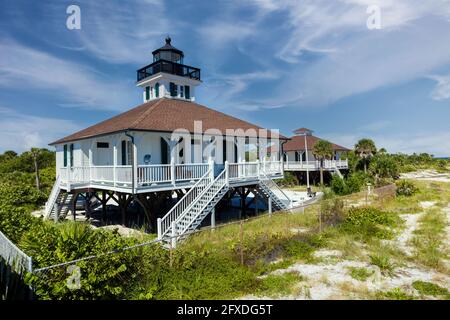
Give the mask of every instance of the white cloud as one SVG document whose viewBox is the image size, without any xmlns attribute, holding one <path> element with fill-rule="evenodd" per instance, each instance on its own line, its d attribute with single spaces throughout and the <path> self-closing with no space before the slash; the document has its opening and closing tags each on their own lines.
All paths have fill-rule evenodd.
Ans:
<svg viewBox="0 0 450 320">
<path fill-rule="evenodd" d="M 433 99 L 439 101 L 443 100 L 450 99 L 450 75 L 446 76 L 434 75 L 435 76 L 430 76 L 428 77 L 436 82 L 436 86 L 432 92 L 431 93 L 432 100 Z"/>
<path fill-rule="evenodd" d="M 43 117 L 20 114 L 11 109 L 0 107 L 0 152 L 7 150 L 13 150 L 19 152 L 28 150 L 32 147 L 45 147 L 49 148 L 48 143 L 56 140 L 64 136 L 69 132 L 74 132 L 81 129 L 77 124 L 70 120 L 59 119 L 48 117 Z"/>
<path fill-rule="evenodd" d="M 24 46 L 13 41 L 3 40 L 0 44 L 0 52 L 2 52 L 2 59 L 0 59 L 0 86 L 23 90 L 33 88 L 44 91 L 53 96 L 61 99 L 61 105 L 68 105 L 112 110 L 122 108 L 131 101 L 130 97 L 131 93 L 130 84 L 126 81 L 114 80 L 109 77 L 83 65 L 56 57 L 50 54 Z"/>
<path fill-rule="evenodd" d="M 84 1 L 80 4 L 82 15 L 82 29 L 76 33 L 80 44 L 83 48 L 98 58 L 114 63 L 133 63 L 142 64 L 146 61 L 151 61 L 151 51 L 162 45 L 162 36 L 175 31 L 179 25 L 176 20 L 168 21 L 163 0 L 138 0 L 124 3 L 123 1 Z"/>
</svg>

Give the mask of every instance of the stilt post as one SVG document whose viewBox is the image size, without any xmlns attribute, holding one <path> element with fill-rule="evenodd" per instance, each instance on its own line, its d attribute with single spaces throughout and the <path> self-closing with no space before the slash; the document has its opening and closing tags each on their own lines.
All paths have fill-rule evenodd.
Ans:
<svg viewBox="0 0 450 320">
<path fill-rule="evenodd" d="M 157 218 L 157 228 L 158 240 L 161 240 L 162 238 L 162 224 L 161 226 L 162 221 L 161 218 Z"/>
<path fill-rule="evenodd" d="M 215 208 L 213 208 L 211 212 L 211 227 L 213 231 L 215 228 L 216 223 L 215 218 Z"/>
<path fill-rule="evenodd" d="M 268 204 L 269 216 L 273 215 L 272 214 L 272 199 L 269 195 L 268 200 Z"/>
</svg>

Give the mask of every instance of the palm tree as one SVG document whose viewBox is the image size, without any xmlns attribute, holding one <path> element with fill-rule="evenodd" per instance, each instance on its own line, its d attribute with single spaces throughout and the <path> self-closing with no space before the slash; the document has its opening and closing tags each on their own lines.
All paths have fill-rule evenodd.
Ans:
<svg viewBox="0 0 450 320">
<path fill-rule="evenodd" d="M 324 140 L 320 140 L 314 145 L 313 152 L 314 156 L 320 161 L 320 182 L 322 186 L 323 184 L 323 160 L 332 158 L 333 154 L 333 150 L 332 145 L 329 141 Z"/>
<path fill-rule="evenodd" d="M 367 173 L 367 167 L 370 157 L 371 157 L 375 154 L 377 150 L 374 141 L 370 139 L 364 138 L 365 139 L 360 139 L 355 145 L 355 151 L 358 156 L 363 160 L 364 168 L 364 172 Z"/>
</svg>

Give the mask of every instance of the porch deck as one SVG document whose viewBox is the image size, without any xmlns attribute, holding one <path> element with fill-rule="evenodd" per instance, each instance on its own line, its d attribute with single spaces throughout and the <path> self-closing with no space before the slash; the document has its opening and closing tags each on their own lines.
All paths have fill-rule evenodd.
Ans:
<svg viewBox="0 0 450 320">
<path fill-rule="evenodd" d="M 307 169 L 310 171 L 315 171 L 320 170 L 320 160 L 315 160 L 313 161 L 308 161 L 308 163 L 305 161 L 286 161 L 284 164 L 284 169 L 288 171 L 306 171 Z M 344 160 L 324 160 L 323 165 L 324 170 L 328 170 L 332 171 L 338 169 L 348 169 L 348 159 Z"/>
<path fill-rule="evenodd" d="M 220 165 L 212 162 L 206 163 L 176 164 L 137 165 L 134 169 L 133 173 L 133 166 L 99 166 L 67 167 L 60 169 L 60 184 L 61 188 L 68 191 L 80 189 L 88 189 L 93 188 L 128 193 L 133 193 L 133 184 L 135 189 L 134 193 L 143 193 L 155 191 L 159 191 L 172 190 L 192 187 L 210 168 L 212 173 L 218 173 L 226 167 L 228 168 L 229 182 L 232 186 L 246 185 L 254 183 L 258 183 L 260 175 L 264 174 L 274 179 L 283 178 L 283 165 L 280 161 L 254 162 L 228 163 Z"/>
</svg>

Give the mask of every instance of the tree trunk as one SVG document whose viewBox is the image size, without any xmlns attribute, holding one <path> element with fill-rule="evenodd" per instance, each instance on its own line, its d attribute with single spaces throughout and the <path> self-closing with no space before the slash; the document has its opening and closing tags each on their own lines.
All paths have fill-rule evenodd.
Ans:
<svg viewBox="0 0 450 320">
<path fill-rule="evenodd" d="M 365 158 L 363 162 L 364 164 L 364 173 L 367 173 L 367 161 Z"/>
<path fill-rule="evenodd" d="M 320 183 L 322 187 L 324 183 L 323 178 L 323 161 L 321 161 L 320 172 Z"/>
</svg>

